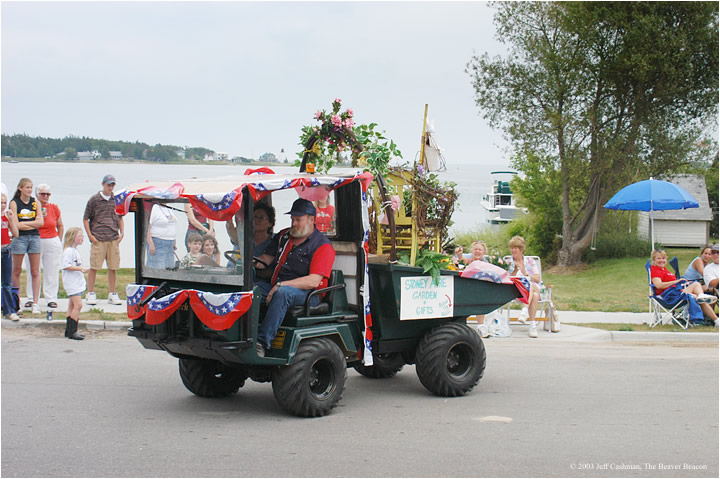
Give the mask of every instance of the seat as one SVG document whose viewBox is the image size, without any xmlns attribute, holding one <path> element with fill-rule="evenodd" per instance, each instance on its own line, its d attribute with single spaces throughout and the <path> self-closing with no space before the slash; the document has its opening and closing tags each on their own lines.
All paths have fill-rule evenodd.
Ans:
<svg viewBox="0 0 720 479">
<path fill-rule="evenodd" d="M 394 212 L 395 232 L 395 248 L 397 253 L 410 252 L 413 246 L 412 217 L 408 215 L 404 204 Z M 377 236 L 377 254 L 382 255 L 388 253 L 392 247 L 392 238 L 389 224 L 380 224 L 380 218 L 384 212 L 380 202 L 380 194 L 374 194 L 375 209 L 378 213 L 376 220 Z M 410 188 L 411 175 L 409 171 L 398 172 L 394 171 L 387 175 L 386 184 L 386 191 L 388 198 L 396 195 L 403 199 L 405 190 Z"/>
<path fill-rule="evenodd" d="M 661 297 L 656 294 L 656 289 L 652 282 L 650 269 L 651 264 L 649 259 L 645 266 L 649 287 L 650 314 L 651 314 L 648 324 L 651 329 L 659 324 L 670 324 L 674 323 L 684 329 L 688 328 L 690 321 L 687 300 L 682 300 L 673 305 L 668 303 Z M 678 268 L 678 262 L 677 257 L 673 257 L 668 263 L 675 270 L 677 278 Z"/>
<path fill-rule="evenodd" d="M 332 270 L 327 287 L 314 290 L 308 295 L 304 305 L 291 306 L 288 310 L 284 319 L 283 324 L 289 326 L 301 326 L 327 320 L 326 316 L 331 315 L 333 320 L 337 320 L 337 314 L 347 311 L 348 307 L 346 289 L 342 270 Z M 312 297 L 326 292 L 325 297 L 315 306 L 310 306 L 310 301 Z"/>
<path fill-rule="evenodd" d="M 533 260 L 537 266 L 540 277 L 539 290 L 540 288 L 540 297 L 536 314 L 535 320 L 543 322 L 545 331 L 559 332 L 559 323 L 553 302 L 552 295 L 552 285 L 545 285 L 542 280 L 542 270 L 541 261 L 538 256 L 526 256 Z M 510 321 L 518 318 L 511 318 L 510 313 L 512 304 L 521 304 L 523 307 L 523 313 L 527 315 L 527 305 L 517 300 L 512 301 L 505 306 L 507 318 Z M 503 256 L 503 262 L 508 265 L 513 257 L 509 256 Z"/>
</svg>

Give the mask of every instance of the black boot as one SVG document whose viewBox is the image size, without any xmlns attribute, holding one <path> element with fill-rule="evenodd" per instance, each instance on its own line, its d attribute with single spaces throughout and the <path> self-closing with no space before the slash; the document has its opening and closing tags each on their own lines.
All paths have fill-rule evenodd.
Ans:
<svg viewBox="0 0 720 479">
<path fill-rule="evenodd" d="M 66 316 L 66 326 L 65 330 L 64 335 L 66 338 L 69 337 L 70 324 L 73 320 L 68 316 L 67 318 Z"/>
<path fill-rule="evenodd" d="M 70 319 L 69 324 L 68 338 L 70 339 L 77 340 L 83 340 L 84 338 L 85 337 L 77 333 L 78 323 L 77 321 Z"/>
</svg>

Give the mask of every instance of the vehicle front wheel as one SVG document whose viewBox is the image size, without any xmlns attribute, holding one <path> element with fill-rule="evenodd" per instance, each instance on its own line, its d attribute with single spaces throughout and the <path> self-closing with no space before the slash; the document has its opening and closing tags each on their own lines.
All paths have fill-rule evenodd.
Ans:
<svg viewBox="0 0 720 479">
<path fill-rule="evenodd" d="M 338 404 L 345 388 L 347 369 L 344 355 L 336 343 L 327 338 L 316 338 L 302 341 L 291 365 L 276 368 L 273 372 L 272 385 L 274 394 L 279 404 L 292 414 L 303 417 L 317 417 L 326 415 Z"/>
<path fill-rule="evenodd" d="M 353 364 L 353 368 L 359 373 L 365 377 L 378 379 L 383 378 L 387 378 L 395 376 L 404 366 L 406 362 L 402 354 L 397 352 L 392 353 L 373 354 L 373 366 L 365 366 L 359 361 Z"/>
<path fill-rule="evenodd" d="M 478 334 L 465 324 L 449 323 L 438 327 L 427 333 L 420 342 L 416 351 L 416 372 L 421 382 L 428 390 L 437 395 L 447 397 L 461 396 L 472 390 L 479 381 L 484 372 L 486 361 L 486 354 L 484 346 Z"/>
<path fill-rule="evenodd" d="M 179 370 L 182 381 L 185 386 L 189 391 L 198 396 L 214 398 L 219 397 L 224 397 L 237 392 L 244 384 L 247 377 L 245 370 L 241 368 L 235 368 L 224 365 L 218 361 L 203 359 L 179 359 Z"/>
</svg>

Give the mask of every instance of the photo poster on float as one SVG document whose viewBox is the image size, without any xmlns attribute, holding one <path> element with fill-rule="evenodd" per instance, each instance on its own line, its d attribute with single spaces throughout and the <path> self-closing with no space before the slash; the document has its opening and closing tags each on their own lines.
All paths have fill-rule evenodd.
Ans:
<svg viewBox="0 0 720 479">
<path fill-rule="evenodd" d="M 452 317 L 454 313 L 454 276 L 441 276 L 437 285 L 430 276 L 414 276 L 412 277 L 402 277 L 400 282 L 401 290 L 400 319 L 405 320 L 430 319 L 444 317 Z"/>
</svg>

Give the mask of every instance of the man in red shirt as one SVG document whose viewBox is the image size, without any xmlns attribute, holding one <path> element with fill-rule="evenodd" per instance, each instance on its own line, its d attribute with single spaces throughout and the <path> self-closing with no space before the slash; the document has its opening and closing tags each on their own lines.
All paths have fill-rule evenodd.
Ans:
<svg viewBox="0 0 720 479">
<path fill-rule="evenodd" d="M 268 311 L 259 327 L 256 348 L 259 356 L 264 357 L 266 349 L 270 349 L 270 343 L 276 335 L 289 306 L 304 304 L 311 290 L 326 287 L 335 259 L 335 252 L 328 238 L 317 230 L 315 226 L 316 209 L 310 201 L 298 198 L 293 204 L 290 212 L 292 224 L 290 228 L 279 233 L 279 239 L 275 246 L 264 256 L 278 259 L 271 282 L 272 287 L 267 295 Z M 311 305 L 316 305 L 321 300 L 315 295 L 311 300 Z M 265 261 L 268 265 L 271 261 Z"/>
</svg>

